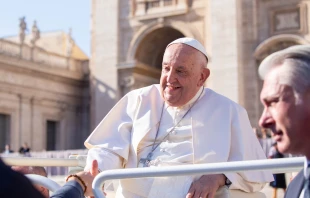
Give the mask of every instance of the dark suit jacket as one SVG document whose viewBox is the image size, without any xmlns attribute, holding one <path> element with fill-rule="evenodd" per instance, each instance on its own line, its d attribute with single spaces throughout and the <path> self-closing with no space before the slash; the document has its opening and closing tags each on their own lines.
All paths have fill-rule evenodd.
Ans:
<svg viewBox="0 0 310 198">
<path fill-rule="evenodd" d="M 304 178 L 303 171 L 302 169 L 298 174 L 291 182 L 289 185 L 285 194 L 285 198 L 299 198 L 299 196 L 303 188 L 304 182 L 305 182 Z"/>
<path fill-rule="evenodd" d="M 23 175 L 17 172 L 12 170 L 10 167 L 6 166 L 0 158 L 0 198 L 45 198 L 40 192 L 36 190 L 30 181 Z M 56 191 L 52 197 L 53 198 L 83 198 L 83 190 L 79 183 L 75 181 L 71 181 L 66 183 L 63 187 Z"/>
<path fill-rule="evenodd" d="M 19 173 L 14 171 L 9 167 L 5 165 L 1 159 L 0 160 L 0 197 L 7 198 L 5 197 L 20 198 L 44 198 L 42 194 L 34 188 L 34 187 L 31 183 L 26 177 Z"/>
<path fill-rule="evenodd" d="M 51 197 L 52 198 L 84 198 L 84 195 L 83 190 L 79 183 L 75 181 L 69 181 L 62 187 L 55 192 Z M 89 188 L 92 186 L 90 185 L 87 187 Z"/>
</svg>

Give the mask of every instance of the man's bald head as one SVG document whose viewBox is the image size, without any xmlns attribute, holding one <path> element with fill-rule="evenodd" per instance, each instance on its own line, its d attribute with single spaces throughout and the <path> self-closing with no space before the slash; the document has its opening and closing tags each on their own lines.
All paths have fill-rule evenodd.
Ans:
<svg viewBox="0 0 310 198">
<path fill-rule="evenodd" d="M 12 166 L 11 168 L 15 171 L 19 172 L 25 175 L 28 174 L 34 174 L 39 175 L 45 177 L 47 177 L 47 173 L 44 167 L 34 166 Z M 39 185 L 34 185 L 44 196 L 44 197 L 48 198 L 49 196 L 49 190 L 46 188 Z"/>
<path fill-rule="evenodd" d="M 35 166 L 12 166 L 11 168 L 14 170 L 23 174 L 33 174 L 40 175 L 46 177 L 47 177 L 47 175 L 46 171 L 43 167 Z"/>
</svg>

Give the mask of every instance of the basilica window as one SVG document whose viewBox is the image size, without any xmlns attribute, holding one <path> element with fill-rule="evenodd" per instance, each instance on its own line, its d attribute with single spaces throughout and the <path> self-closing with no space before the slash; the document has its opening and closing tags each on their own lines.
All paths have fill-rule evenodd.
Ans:
<svg viewBox="0 0 310 198">
<path fill-rule="evenodd" d="M 0 149 L 2 152 L 3 150 L 4 149 L 6 144 L 10 144 L 10 115 L 4 114 L 0 114 Z"/>
<path fill-rule="evenodd" d="M 59 136 L 59 122 L 50 120 L 47 120 L 46 123 L 46 150 L 56 150 L 58 149 L 59 141 L 60 141 Z"/>
<path fill-rule="evenodd" d="M 188 9 L 188 0 L 137 0 L 133 2 L 132 7 L 132 16 L 136 18 L 141 20 L 146 19 L 159 17 L 172 16 L 170 15 L 185 14 Z"/>
</svg>

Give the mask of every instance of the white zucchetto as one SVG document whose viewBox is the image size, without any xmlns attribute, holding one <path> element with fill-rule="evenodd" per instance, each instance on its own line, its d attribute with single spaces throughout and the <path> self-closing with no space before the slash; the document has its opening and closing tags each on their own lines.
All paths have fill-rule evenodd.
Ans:
<svg viewBox="0 0 310 198">
<path fill-rule="evenodd" d="M 207 60 L 209 60 L 209 58 L 204 47 L 198 40 L 192 38 L 186 37 L 182 37 L 184 38 L 180 38 L 175 40 L 168 44 L 166 48 L 171 45 L 174 44 L 179 44 L 179 43 L 188 45 L 196 49 L 202 53 L 206 56 Z"/>
</svg>

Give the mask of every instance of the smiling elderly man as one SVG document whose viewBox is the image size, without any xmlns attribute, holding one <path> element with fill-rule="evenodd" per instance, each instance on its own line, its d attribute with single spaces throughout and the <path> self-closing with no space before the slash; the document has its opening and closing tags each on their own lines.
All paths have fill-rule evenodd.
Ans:
<svg viewBox="0 0 310 198">
<path fill-rule="evenodd" d="M 205 49 L 197 40 L 190 38 L 182 38 L 174 41 L 167 46 L 163 58 L 160 85 L 153 85 L 132 91 L 125 96 L 116 104 L 85 142 L 85 146 L 89 149 L 87 170 L 91 161 L 97 159 L 101 170 L 142 167 L 171 166 L 247 160 L 264 159 L 265 157 L 257 139 L 253 133 L 245 110 L 237 104 L 209 89 L 203 87 L 211 72 L 207 67 L 208 59 Z M 190 197 L 229 197 L 228 187 L 235 189 L 240 189 L 247 192 L 261 191 L 265 183 L 272 180 L 272 175 L 268 172 L 258 172 L 235 173 L 211 175 L 190 176 L 165 178 L 122 179 L 116 193 L 116 197 L 136 198 L 153 197 L 167 197 L 171 198 Z"/>
</svg>

